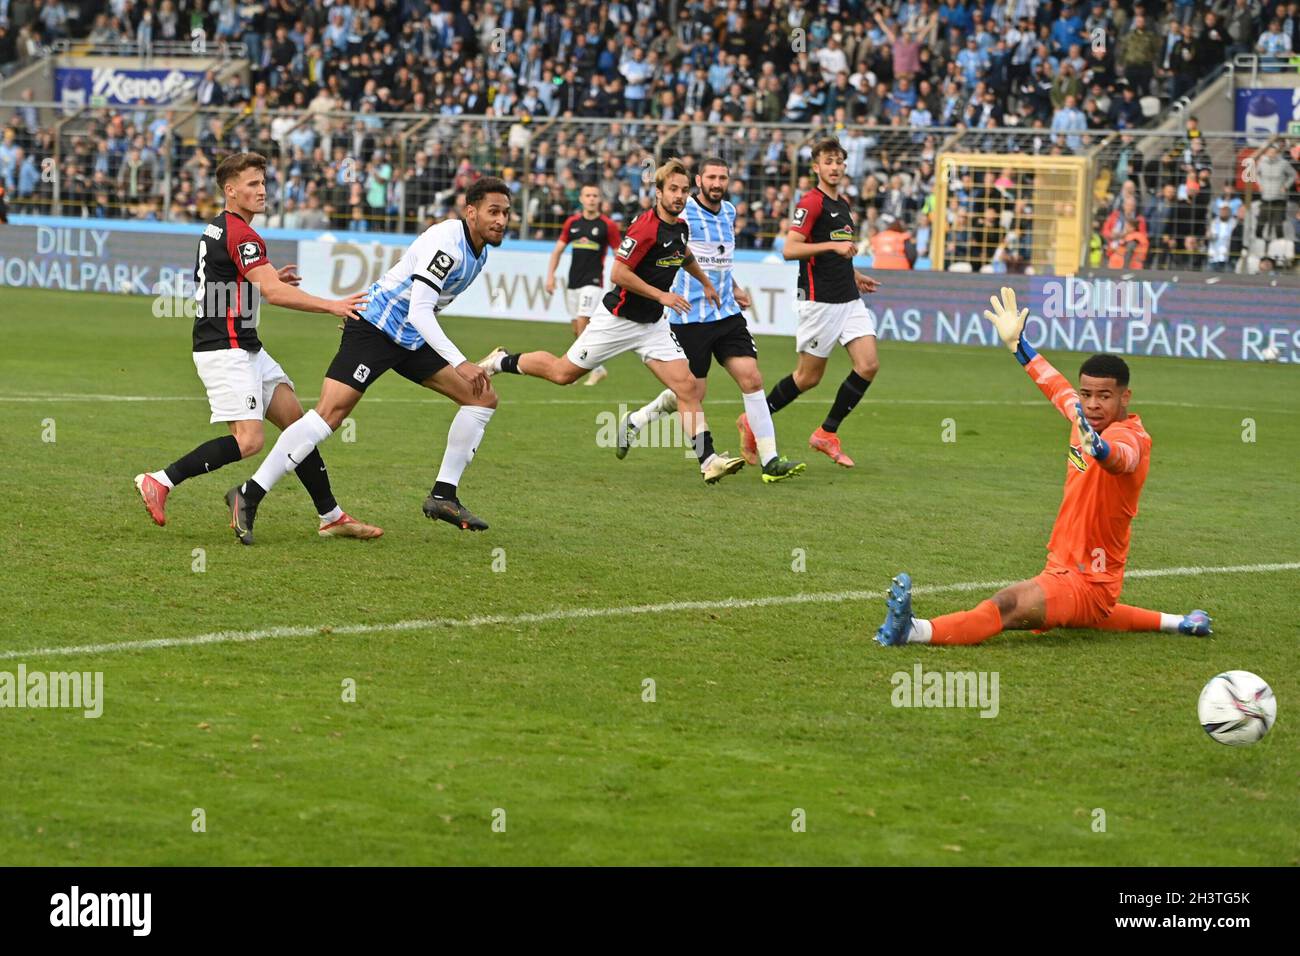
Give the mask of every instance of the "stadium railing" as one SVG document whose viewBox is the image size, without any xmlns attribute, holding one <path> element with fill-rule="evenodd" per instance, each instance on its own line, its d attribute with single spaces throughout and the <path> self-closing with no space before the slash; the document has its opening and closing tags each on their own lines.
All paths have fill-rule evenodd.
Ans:
<svg viewBox="0 0 1300 956">
<path fill-rule="evenodd" d="M 47 55 L 62 56 L 117 56 L 139 58 L 145 63 L 156 57 L 219 57 L 224 60 L 243 60 L 248 58 L 248 47 L 243 41 L 229 41 L 221 37 L 208 39 L 201 30 L 196 30 L 189 41 L 158 41 L 142 42 L 121 40 L 105 41 L 90 38 L 54 40 L 49 46 Z"/>
<path fill-rule="evenodd" d="M 1146 262 L 1124 266 L 1195 268 L 1206 263 L 1210 211 L 1198 171 L 1209 168 L 1214 200 L 1229 179 L 1246 241 L 1233 266 L 1251 272 L 1266 257 L 1282 268 L 1294 260 L 1295 227 L 1289 206 L 1264 208 L 1252 175 L 1268 142 L 1278 143 L 1286 157 L 1300 161 L 1300 147 L 1281 135 L 1245 138 L 1245 134 L 1090 131 L 1068 136 L 1040 128 L 962 129 L 723 123 L 703 125 L 682 121 L 461 116 L 436 114 L 293 111 L 146 105 L 63 109 L 59 104 L 0 101 L 0 120 L 35 110 L 39 127 L 27 144 L 41 172 L 38 182 L 8 191 L 11 213 L 202 222 L 221 207 L 212 172 L 221 154 L 247 148 L 269 157 L 267 226 L 412 235 L 453 212 L 470 182 L 483 172 L 501 175 L 516 195 L 511 236 L 549 241 L 576 206 L 580 183 L 594 180 L 602 189 L 606 213 L 624 221 L 651 204 L 654 169 L 668 157 L 721 155 L 730 165 L 740 248 L 772 249 L 785 234 L 791 209 L 812 183 L 808 167 L 811 142 L 831 133 L 849 150 L 848 191 L 864 204 L 858 240 L 865 256 L 885 214 L 900 219 L 917 244 L 918 266 L 978 271 L 1060 271 L 1110 260 L 1104 229 L 1112 208 L 1122 203 L 1120 183 L 1131 177 L 1139 211 L 1146 216 L 1169 184 L 1176 192 L 1176 243 L 1150 236 Z M 130 149 L 142 145 L 143 173 Z M 1255 240 L 1262 220 L 1273 232 Z"/>
</svg>

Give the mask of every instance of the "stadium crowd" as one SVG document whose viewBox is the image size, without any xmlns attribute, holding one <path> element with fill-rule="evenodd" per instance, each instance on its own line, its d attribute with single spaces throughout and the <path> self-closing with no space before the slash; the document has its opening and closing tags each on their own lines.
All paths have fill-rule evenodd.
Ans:
<svg viewBox="0 0 1300 956">
<path fill-rule="evenodd" d="M 1070 155 L 1096 144 L 1091 130 L 1136 130 L 1238 51 L 1285 55 L 1300 47 L 1300 5 L 1282 0 L 1083 0 L 890 0 L 650 0 L 601 2 L 430 0 L 263 0 L 0 0 L 0 70 L 13 72 L 58 39 L 85 38 L 105 52 L 116 42 L 186 41 L 198 29 L 209 45 L 243 43 L 252 70 L 214 69 L 195 86 L 193 103 L 170 112 L 128 107 L 97 110 L 58 145 L 63 213 L 182 221 L 207 219 L 220 204 L 211 176 L 219 154 L 248 148 L 268 155 L 271 226 L 412 232 L 455 211 L 460 193 L 483 171 L 499 172 L 522 198 L 514 235 L 549 240 L 575 206 L 580 183 L 597 182 L 612 217 L 625 220 L 650 203 L 645 169 L 656 155 L 721 155 L 731 163 L 741 248 L 779 245 L 788 212 L 810 182 L 797 174 L 804 141 L 834 131 L 848 151 L 848 192 L 857 209 L 864 252 L 879 233 L 902 230 L 923 260 L 934 218 L 934 162 L 944 126 L 989 131 L 979 150 Z M 1185 137 L 1155 163 L 1136 154 L 1128 135 L 1109 147 L 1107 187 L 1094 238 L 1094 257 L 1136 268 L 1181 260 L 1213 267 L 1240 254 L 1248 206 L 1225 164 L 1216 169 L 1192 121 Z M 1034 224 L 1025 174 L 1008 171 L 956 183 L 948 210 L 948 257 L 999 270 L 1023 268 Z M 57 144 L 32 107 L 13 110 L 0 139 L 0 178 L 16 211 L 52 208 L 52 176 L 42 174 Z M 1283 172 L 1300 154 L 1271 156 L 1276 186 L 1253 225 L 1295 238 L 1287 201 L 1295 198 L 1295 175 Z M 1224 243 L 1219 210 L 1230 199 L 1237 238 Z M 196 105 L 203 110 L 180 130 L 171 126 Z"/>
</svg>

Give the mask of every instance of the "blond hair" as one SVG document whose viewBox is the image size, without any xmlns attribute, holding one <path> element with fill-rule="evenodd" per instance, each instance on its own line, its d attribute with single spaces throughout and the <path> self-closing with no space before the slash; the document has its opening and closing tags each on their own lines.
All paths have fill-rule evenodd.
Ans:
<svg viewBox="0 0 1300 956">
<path fill-rule="evenodd" d="M 689 184 L 689 174 L 685 165 L 679 159 L 669 159 L 656 170 L 655 177 L 656 188 L 661 191 L 670 177 L 674 175 L 686 176 Z"/>
</svg>

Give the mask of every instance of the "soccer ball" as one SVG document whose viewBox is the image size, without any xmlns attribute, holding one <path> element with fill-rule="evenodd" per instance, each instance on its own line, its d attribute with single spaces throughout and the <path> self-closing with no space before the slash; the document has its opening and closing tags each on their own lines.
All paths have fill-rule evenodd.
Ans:
<svg viewBox="0 0 1300 956">
<path fill-rule="evenodd" d="M 1280 352 L 1278 348 L 1274 346 L 1268 346 L 1260 351 L 1260 355 L 1265 362 L 1272 362 L 1277 361 L 1280 357 Z"/>
<path fill-rule="evenodd" d="M 1255 743 L 1268 732 L 1276 719 L 1277 703 L 1270 686 L 1259 676 L 1245 670 L 1233 670 L 1218 674 L 1205 685 L 1198 700 L 1198 716 L 1205 731 L 1217 742 L 1231 746 L 1243 746 Z"/>
</svg>

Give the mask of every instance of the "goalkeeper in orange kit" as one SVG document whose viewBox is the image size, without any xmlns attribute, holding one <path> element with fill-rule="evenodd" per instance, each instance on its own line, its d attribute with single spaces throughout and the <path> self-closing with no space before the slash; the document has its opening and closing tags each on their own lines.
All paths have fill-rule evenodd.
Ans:
<svg viewBox="0 0 1300 956">
<path fill-rule="evenodd" d="M 1039 576 L 1009 586 L 970 610 L 925 620 L 913 616 L 911 605 L 911 577 L 903 572 L 893 579 L 887 602 L 887 615 L 875 638 L 885 646 L 911 643 L 975 644 L 1006 630 L 1065 627 L 1129 631 L 1167 631 L 1201 636 L 1210 635 L 1211 616 L 1199 609 L 1183 616 L 1118 604 L 1130 540 L 1130 527 L 1149 468 L 1151 439 L 1138 416 L 1129 413 L 1129 367 L 1119 356 L 1100 354 L 1087 359 L 1081 366 L 1077 390 L 1020 336 L 1029 310 L 1018 310 L 1014 290 L 1004 287 L 984 314 L 1045 396 L 1072 423 L 1064 493 L 1049 543 L 1047 565 Z"/>
</svg>

